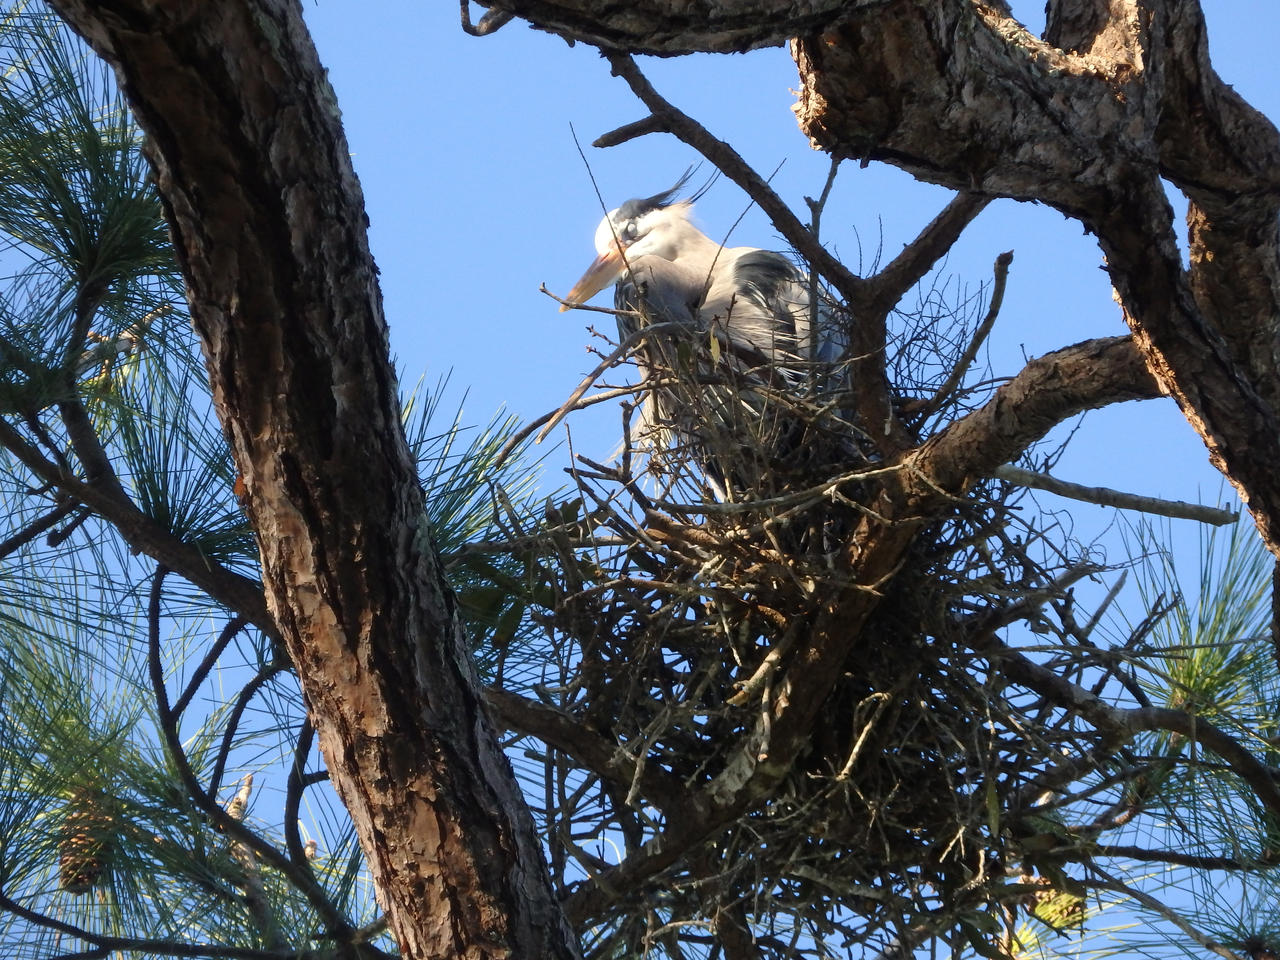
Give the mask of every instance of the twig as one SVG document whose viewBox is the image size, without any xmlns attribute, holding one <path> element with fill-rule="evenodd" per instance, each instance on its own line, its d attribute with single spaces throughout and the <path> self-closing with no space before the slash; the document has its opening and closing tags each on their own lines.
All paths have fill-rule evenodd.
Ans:
<svg viewBox="0 0 1280 960">
<path fill-rule="evenodd" d="M 958 388 L 993 327 L 1003 300 L 1009 269 L 1013 259 L 1012 250 L 999 255 L 995 260 L 993 287 L 988 310 L 962 355 L 953 366 L 946 380 L 930 399 L 918 407 L 911 404 L 904 405 L 902 413 L 917 416 L 922 420 L 936 412 Z"/>
<path fill-rule="evenodd" d="M 1005 464 L 995 470 L 992 476 L 1010 483 L 1046 491 L 1069 499 L 1178 519 L 1187 519 L 1219 526 L 1235 523 L 1239 515 L 1233 511 L 1180 501 L 1174 501 L 1123 492 L 1107 488 L 1086 486 L 1057 479 L 1048 475 Z"/>
<path fill-rule="evenodd" d="M 603 373 L 617 363 L 642 340 L 651 335 L 670 329 L 679 329 L 687 327 L 683 323 L 671 321 L 649 325 L 637 330 L 623 340 L 621 344 L 601 361 L 593 371 L 584 378 L 566 401 L 551 417 L 535 438 L 535 443 L 540 443 L 574 408 L 577 403 Z"/>
<path fill-rule="evenodd" d="M 1233 772 L 1250 786 L 1261 803 L 1274 813 L 1280 813 L 1280 784 L 1270 769 L 1231 736 L 1202 717 L 1175 709 L 1147 707 L 1125 709 L 1113 706 L 1083 687 L 1032 661 L 1007 645 L 991 632 L 966 638 L 971 648 L 996 660 L 1004 676 L 1048 698 L 1062 709 L 1076 713 L 1109 737 L 1121 741 L 1128 740 L 1140 733 L 1161 731 L 1179 733 L 1221 757 L 1231 768 Z"/>
<path fill-rule="evenodd" d="M 1095 864 L 1090 864 L 1091 871 L 1104 880 L 1100 887 L 1128 895 L 1148 909 L 1158 914 L 1204 948 L 1229 960 L 1244 960 L 1241 956 L 1197 929 L 1178 913 L 1154 897 L 1112 876 Z"/>
<path fill-rule="evenodd" d="M 50 533 L 46 539 L 47 546 L 56 548 L 63 543 L 94 514 L 89 508 L 82 508 L 75 517 L 60 529 Z"/>
<path fill-rule="evenodd" d="M 808 196 L 804 198 L 811 214 L 810 231 L 816 244 L 821 243 L 820 230 L 821 218 L 832 189 L 842 159 L 833 157 L 822 191 L 816 201 Z M 809 285 L 810 337 L 815 349 L 819 343 L 820 293 L 818 273 L 810 270 L 808 279 Z M 818 356 L 816 348 L 811 355 Z"/>
<path fill-rule="evenodd" d="M 614 307 L 602 307 L 563 298 L 550 291 L 544 283 L 539 285 L 539 292 L 556 301 L 563 308 L 612 315 L 612 316 L 629 315 L 632 311 L 618 309 Z"/>
<path fill-rule="evenodd" d="M 1086 624 L 1078 633 L 1078 638 L 1083 642 L 1087 641 L 1106 611 L 1115 600 L 1127 579 L 1128 570 L 1122 570 L 1119 576 Z"/>
<path fill-rule="evenodd" d="M 651 504 L 656 508 L 678 514 L 700 514 L 733 515 L 757 512 L 761 510 L 799 506 L 820 498 L 833 495 L 841 486 L 853 481 L 889 476 L 902 470 L 904 464 L 894 464 L 889 466 L 869 467 L 851 471 L 838 475 L 812 487 L 789 494 L 746 501 L 691 504 L 655 499 Z M 871 509 L 858 504 L 852 504 L 864 512 L 875 517 Z"/>
</svg>

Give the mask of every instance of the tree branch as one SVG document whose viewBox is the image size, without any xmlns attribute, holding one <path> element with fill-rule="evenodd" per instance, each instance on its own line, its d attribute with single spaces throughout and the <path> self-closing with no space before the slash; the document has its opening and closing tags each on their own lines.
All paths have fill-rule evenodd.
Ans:
<svg viewBox="0 0 1280 960">
<path fill-rule="evenodd" d="M 923 420 L 939 410 L 960 385 L 993 327 L 1002 303 L 1009 270 L 1013 257 L 1012 251 L 1000 254 L 995 261 L 992 291 L 987 312 L 961 356 L 956 361 L 943 384 L 931 398 L 918 407 L 908 404 L 904 405 L 903 412 L 918 417 Z"/>
<path fill-rule="evenodd" d="M 246 617 L 269 637 L 279 639 L 279 633 L 266 607 L 261 584 L 221 566 L 197 549 L 184 543 L 139 510 L 117 485 L 115 490 L 105 490 L 74 476 L 47 460 L 24 439 L 12 425 L 0 417 L 0 443 L 38 478 L 59 488 L 111 524 L 135 552 L 143 553 L 182 576 L 232 611 Z"/>
<path fill-rule="evenodd" d="M 1214 525 L 1230 525 L 1238 519 L 1238 514 L 1233 511 L 1180 501 L 1174 501 L 1128 493 L 1100 487 L 1087 486 L 1060 480 L 1048 475 L 1006 464 L 999 467 L 992 475 L 997 478 L 1013 484 L 1042 490 L 1063 497 L 1105 506 L 1179 519 L 1187 519 Z"/>
<path fill-rule="evenodd" d="M 290 858 L 300 870 L 304 870 L 315 877 L 299 831 L 299 813 L 303 793 L 306 786 L 305 765 L 314 741 L 314 728 L 308 719 L 304 719 L 299 731 L 286 784 L 286 799 L 283 819 L 286 847 Z"/>
<path fill-rule="evenodd" d="M 1224 85 L 1211 67 L 1199 3 L 1162 5 L 1166 16 L 1148 16 L 1139 0 L 1125 0 L 1054 16 L 1050 33 L 1071 47 L 1067 51 L 1038 40 L 995 7 L 961 0 L 906 0 L 893 4 L 858 4 L 822 35 L 802 36 L 792 45 L 803 83 L 798 113 L 803 130 L 834 156 L 888 161 L 929 182 L 1051 204 L 1096 234 L 1127 322 L 1148 365 L 1207 445 L 1212 460 L 1241 492 L 1271 550 L 1280 554 L 1280 479 L 1272 466 L 1280 460 L 1280 359 L 1275 348 L 1280 314 L 1280 132 Z M 1171 176 L 1191 198 L 1189 269 L 1185 271 L 1161 177 Z"/>
<path fill-rule="evenodd" d="M 60 505 L 32 522 L 0 543 L 0 559 L 7 557 L 62 521 L 66 517 L 79 508 L 75 502 L 68 502 Z"/>
<path fill-rule="evenodd" d="M 244 616 L 234 615 L 220 632 L 218 637 L 192 673 L 182 694 L 174 705 L 172 711 L 175 716 L 181 716 L 197 693 L 201 684 L 211 671 L 221 655 L 237 634 L 249 623 Z"/>
<path fill-rule="evenodd" d="M 1160 392 L 1130 337 L 1115 337 L 1084 341 L 1030 361 L 1012 380 L 1002 386 L 988 403 L 947 427 L 910 456 L 915 468 L 941 490 L 960 492 L 972 478 L 989 476 L 1051 430 L 1056 425 L 1084 411 L 1118 402 L 1159 397 Z"/>
<path fill-rule="evenodd" d="M 1114 877 L 1095 864 L 1091 864 L 1089 869 L 1104 880 L 1100 887 L 1125 894 L 1174 925 L 1200 946 L 1228 960 L 1243 960 L 1240 955 L 1205 934 L 1189 923 L 1181 913 L 1172 909 L 1158 899 L 1143 891 Z"/>
<path fill-rule="evenodd" d="M 190 765 L 177 725 L 177 718 L 170 706 L 161 655 L 160 629 L 163 582 L 168 572 L 163 565 L 158 565 L 152 579 L 148 608 L 148 667 L 157 713 L 158 726 L 164 740 L 166 751 L 192 803 L 207 816 L 213 825 L 278 870 L 303 894 L 326 924 L 326 934 L 341 942 L 348 942 L 354 928 L 336 907 L 308 869 L 300 869 L 286 856 L 247 827 L 219 804 L 214 796 L 204 790 Z"/>
<path fill-rule="evenodd" d="M 628 793 L 633 790 L 670 816 L 687 803 L 687 791 L 679 780 L 659 768 L 646 765 L 645 758 L 629 756 L 621 745 L 604 739 L 562 712 L 503 690 L 491 687 L 486 690 L 486 700 L 497 722 L 508 729 L 532 736 L 563 752 L 617 788 Z"/>
<path fill-rule="evenodd" d="M 507 12 L 572 41 L 578 41 L 609 49 L 668 56 L 697 52 L 738 52 L 780 44 L 799 33 L 816 30 L 840 15 L 848 0 L 809 0 L 801 5 L 788 0 L 758 0 L 749 4 L 718 1 L 706 4 L 697 16 L 690 16 L 688 5 L 677 0 L 650 0 L 627 4 L 625 17 L 617 14 L 617 8 L 603 6 L 592 0 L 493 0 L 490 8 Z"/>
<path fill-rule="evenodd" d="M 866 290 L 860 306 L 874 313 L 887 312 L 949 252 L 969 224 L 991 203 L 992 197 L 981 193 L 961 192 L 951 199 L 945 208 L 889 263 L 874 275 L 865 279 Z M 1004 263 L 1004 276 L 1013 257 L 1011 252 L 1000 256 L 1009 258 Z M 996 271 L 997 283 L 1002 288 L 1000 263 L 998 258 Z"/>
<path fill-rule="evenodd" d="M 1180 733 L 1221 757 L 1250 788 L 1270 811 L 1280 815 L 1280 783 L 1270 769 L 1232 737 L 1203 718 L 1178 710 L 1150 707 L 1124 709 L 1115 707 L 1084 688 L 1033 662 L 1003 642 L 993 633 L 976 634 L 968 640 L 973 649 L 991 658 L 1006 677 L 1047 697 L 1060 708 L 1076 713 L 1111 738 L 1121 743 L 1139 733 L 1159 731 Z"/>
</svg>

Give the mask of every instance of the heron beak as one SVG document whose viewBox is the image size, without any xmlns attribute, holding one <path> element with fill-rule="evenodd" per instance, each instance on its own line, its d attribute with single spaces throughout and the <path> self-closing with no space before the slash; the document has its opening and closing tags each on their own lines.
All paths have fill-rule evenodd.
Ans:
<svg viewBox="0 0 1280 960">
<path fill-rule="evenodd" d="M 622 272 L 624 263 L 621 253 L 616 246 L 612 246 L 609 250 L 599 256 L 567 294 L 565 303 L 560 306 L 559 312 L 564 312 L 589 300 L 602 289 L 615 281 Z"/>
</svg>

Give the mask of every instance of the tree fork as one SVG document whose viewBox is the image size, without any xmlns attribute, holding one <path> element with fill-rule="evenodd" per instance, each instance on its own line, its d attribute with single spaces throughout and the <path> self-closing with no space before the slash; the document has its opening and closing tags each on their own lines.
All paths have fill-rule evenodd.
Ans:
<svg viewBox="0 0 1280 960">
<path fill-rule="evenodd" d="M 1062 48 L 1036 38 L 997 9 L 967 0 L 901 0 L 890 5 L 857 5 L 840 23 L 792 43 L 803 85 L 797 115 L 815 145 L 837 157 L 885 160 L 928 182 L 1053 205 L 1096 234 L 1127 323 L 1151 371 L 1200 435 L 1214 463 L 1242 493 L 1270 550 L 1280 555 L 1280 489 L 1270 465 L 1280 460 L 1280 360 L 1275 344 L 1280 315 L 1280 132 L 1217 77 L 1210 64 L 1202 14 L 1196 2 L 1059 0 L 1050 4 L 1048 37 Z M 1190 197 L 1190 270 L 1184 270 L 1160 177 L 1169 178 Z"/>
</svg>

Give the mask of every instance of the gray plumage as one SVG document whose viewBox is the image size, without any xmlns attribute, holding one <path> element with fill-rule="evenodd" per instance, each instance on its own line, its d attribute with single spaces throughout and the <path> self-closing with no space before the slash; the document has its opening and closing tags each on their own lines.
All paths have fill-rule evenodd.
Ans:
<svg viewBox="0 0 1280 960">
<path fill-rule="evenodd" d="M 652 390 L 647 421 L 660 432 L 659 445 L 670 448 L 676 440 L 693 447 L 692 454 L 710 473 L 725 475 L 711 463 L 753 438 L 740 435 L 744 430 L 753 434 L 758 446 L 777 445 L 779 416 L 761 400 L 771 392 L 804 393 L 825 377 L 839 352 L 824 303 L 817 312 L 811 309 L 809 279 L 786 255 L 752 247 L 723 247 L 690 223 L 691 202 L 674 200 L 687 177 L 671 189 L 651 197 L 630 200 L 608 214 L 596 230 L 595 244 L 599 257 L 568 295 L 566 307 L 583 302 L 614 281 L 619 333 L 623 341 L 652 324 L 674 324 L 676 329 L 644 337 L 635 354 L 646 378 L 678 371 L 694 374 L 693 388 Z"/>
</svg>

